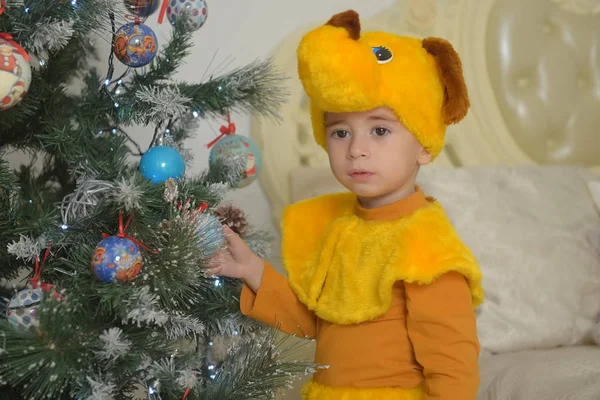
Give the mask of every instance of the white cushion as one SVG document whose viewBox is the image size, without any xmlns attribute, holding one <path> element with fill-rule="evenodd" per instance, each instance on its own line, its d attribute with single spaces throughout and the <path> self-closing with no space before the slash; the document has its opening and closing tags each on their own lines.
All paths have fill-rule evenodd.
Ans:
<svg viewBox="0 0 600 400">
<path fill-rule="evenodd" d="M 421 174 L 423 190 L 441 201 L 460 235 L 479 261 L 484 275 L 483 285 L 486 298 L 478 316 L 478 330 L 482 348 L 492 352 L 504 352 L 580 344 L 591 341 L 591 330 L 600 308 L 600 259 L 587 239 L 588 232 L 600 223 L 599 216 L 586 184 L 591 177 L 585 168 L 556 166 L 527 166 L 523 167 L 497 167 L 449 170 L 425 168 Z"/>
</svg>

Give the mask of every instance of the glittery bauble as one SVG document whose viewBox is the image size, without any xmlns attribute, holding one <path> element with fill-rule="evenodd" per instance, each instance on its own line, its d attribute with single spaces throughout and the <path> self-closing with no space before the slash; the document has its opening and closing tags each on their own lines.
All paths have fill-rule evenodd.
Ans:
<svg viewBox="0 0 600 400">
<path fill-rule="evenodd" d="M 155 56 L 158 48 L 157 38 L 151 28 L 143 24 L 130 23 L 123 25 L 116 33 L 113 48 L 114 53 L 117 59 L 126 65 L 135 68 L 144 66 L 150 63 Z"/>
<path fill-rule="evenodd" d="M 158 8 L 160 4 L 160 0 L 124 0 L 124 3 L 127 9 L 135 16 L 143 18 L 147 17 L 154 13 Z"/>
<path fill-rule="evenodd" d="M 92 262 L 92 267 L 97 277 L 104 282 L 113 282 L 124 283 L 133 281 L 138 276 L 142 269 L 142 256 L 138 246 L 133 241 L 125 237 L 111 236 L 101 241 L 95 251 Z"/>
<path fill-rule="evenodd" d="M 185 163 L 182 157 L 177 150 L 171 147 L 162 145 L 164 146 L 155 146 L 149 149 L 142 157 L 140 163 L 140 171 L 145 178 L 150 180 L 155 184 L 165 182 L 170 178 L 177 179 L 183 177 L 185 170 Z"/>
<path fill-rule="evenodd" d="M 190 26 L 192 30 L 198 30 L 206 21 L 208 14 L 208 8 L 205 0 L 164 0 L 169 2 L 166 11 L 168 20 L 174 25 L 178 17 L 185 13 L 189 16 Z"/>
<path fill-rule="evenodd" d="M 19 103 L 25 96 L 29 88 L 31 81 L 31 68 L 29 63 L 22 53 L 24 51 L 19 45 L 14 42 L 0 38 L 0 111 L 9 109 Z"/>
<path fill-rule="evenodd" d="M 209 156 L 209 163 L 210 167 L 216 168 L 218 164 L 222 165 L 235 164 L 241 158 L 245 163 L 246 167 L 243 175 L 240 181 L 236 183 L 236 188 L 242 188 L 247 186 L 257 179 L 262 169 L 262 159 L 260 151 L 257 145 L 250 138 L 239 135 L 229 135 L 217 141 L 211 149 Z"/>
<path fill-rule="evenodd" d="M 195 217 L 198 239 L 198 244 L 202 259 L 207 259 L 211 257 L 221 250 L 225 244 L 225 236 L 221 222 L 215 217 L 212 215 L 203 213 Z"/>
<path fill-rule="evenodd" d="M 46 283 L 34 283 L 32 286 L 20 291 L 12 297 L 7 307 L 6 315 L 9 322 L 19 329 L 28 329 L 32 327 L 38 327 L 39 323 L 38 306 L 44 295 L 53 292 L 53 297 L 58 300 L 62 300 L 62 296 L 51 288 L 54 286 Z"/>
</svg>

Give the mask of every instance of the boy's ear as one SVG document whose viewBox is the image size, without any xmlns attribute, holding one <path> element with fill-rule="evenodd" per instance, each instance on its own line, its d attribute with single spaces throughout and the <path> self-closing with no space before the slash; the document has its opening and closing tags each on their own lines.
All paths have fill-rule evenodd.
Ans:
<svg viewBox="0 0 600 400">
<path fill-rule="evenodd" d="M 418 164 L 421 166 L 429 164 L 432 160 L 432 156 L 425 148 L 421 148 L 420 153 L 417 160 Z"/>
<path fill-rule="evenodd" d="M 434 56 L 440 68 L 442 81 L 445 88 L 445 97 L 442 112 L 442 116 L 444 121 L 447 125 L 457 123 L 463 119 L 466 115 L 470 106 L 467 88 L 463 76 L 462 63 L 457 53 L 449 42 L 443 39 L 430 37 L 423 40 L 422 45 L 427 52 Z"/>
</svg>

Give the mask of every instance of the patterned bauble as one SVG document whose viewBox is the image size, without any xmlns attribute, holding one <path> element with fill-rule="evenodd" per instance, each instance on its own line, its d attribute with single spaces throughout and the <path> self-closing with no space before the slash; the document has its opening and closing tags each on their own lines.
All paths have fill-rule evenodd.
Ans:
<svg viewBox="0 0 600 400">
<path fill-rule="evenodd" d="M 104 282 L 109 283 L 113 282 L 124 283 L 133 281 L 140 273 L 142 269 L 142 255 L 137 244 L 127 237 L 111 236 L 101 241 L 95 250 L 92 262 L 92 268 L 99 279 Z"/>
<path fill-rule="evenodd" d="M 158 9 L 160 2 L 159 0 L 123 0 L 126 7 L 134 16 L 142 18 L 148 17 L 152 14 Z"/>
<path fill-rule="evenodd" d="M 31 68 L 27 54 L 23 48 L 7 36 L 0 33 L 0 111 L 9 109 L 19 103 L 25 96 L 29 88 L 31 81 Z"/>
<path fill-rule="evenodd" d="M 195 216 L 194 219 L 196 226 L 196 231 L 198 239 L 198 245 L 200 252 L 201 259 L 208 259 L 220 251 L 224 246 L 226 241 L 225 236 L 221 222 L 217 218 L 212 215 L 204 213 L 202 213 Z"/>
<path fill-rule="evenodd" d="M 241 179 L 235 185 L 237 189 L 246 187 L 257 179 L 262 169 L 262 159 L 260 151 L 257 145 L 250 138 L 239 135 L 228 135 L 217 141 L 209 153 L 209 167 L 216 168 L 220 165 L 236 165 L 241 162 L 245 167 Z"/>
<path fill-rule="evenodd" d="M 243 237 L 247 234 L 248 222 L 244 211 L 234 205 L 223 205 L 215 210 L 214 214 L 221 222 L 221 223 L 226 225 L 234 232 Z"/>
<path fill-rule="evenodd" d="M 157 39 L 151 28 L 143 24 L 129 23 L 124 25 L 116 32 L 114 41 L 113 50 L 117 59 L 126 65 L 135 68 L 144 66 L 150 63 L 157 53 L 158 45 Z"/>
<path fill-rule="evenodd" d="M 51 294 L 55 300 L 62 300 L 62 296 L 54 289 L 52 285 L 45 283 L 33 283 L 27 288 L 20 291 L 12 297 L 7 307 L 6 316 L 10 323 L 19 329 L 27 329 L 39 326 L 39 321 L 38 308 L 44 294 Z"/>
<path fill-rule="evenodd" d="M 183 158 L 176 149 L 168 146 L 158 145 L 149 149 L 142 157 L 140 163 L 140 171 L 145 178 L 150 180 L 155 184 L 164 182 L 171 178 L 178 179 L 182 177 L 185 173 L 185 163 Z"/>
<path fill-rule="evenodd" d="M 166 11 L 168 20 L 174 25 L 178 17 L 184 13 L 188 16 L 190 23 L 190 28 L 193 30 L 198 30 L 206 21 L 208 14 L 208 8 L 205 0 L 164 0 L 169 2 Z"/>
</svg>

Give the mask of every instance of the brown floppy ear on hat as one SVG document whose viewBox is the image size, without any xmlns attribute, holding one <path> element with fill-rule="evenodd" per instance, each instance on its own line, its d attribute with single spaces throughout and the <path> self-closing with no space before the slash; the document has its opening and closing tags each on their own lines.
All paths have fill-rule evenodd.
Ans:
<svg viewBox="0 0 600 400">
<path fill-rule="evenodd" d="M 455 124 L 462 120 L 466 115 L 470 106 L 468 92 L 463 75 L 462 63 L 457 53 L 449 42 L 443 39 L 430 37 L 423 40 L 422 45 L 427 52 L 434 56 L 440 68 L 442 82 L 445 88 L 444 99 L 442 110 L 442 118 L 446 124 Z"/>
</svg>

